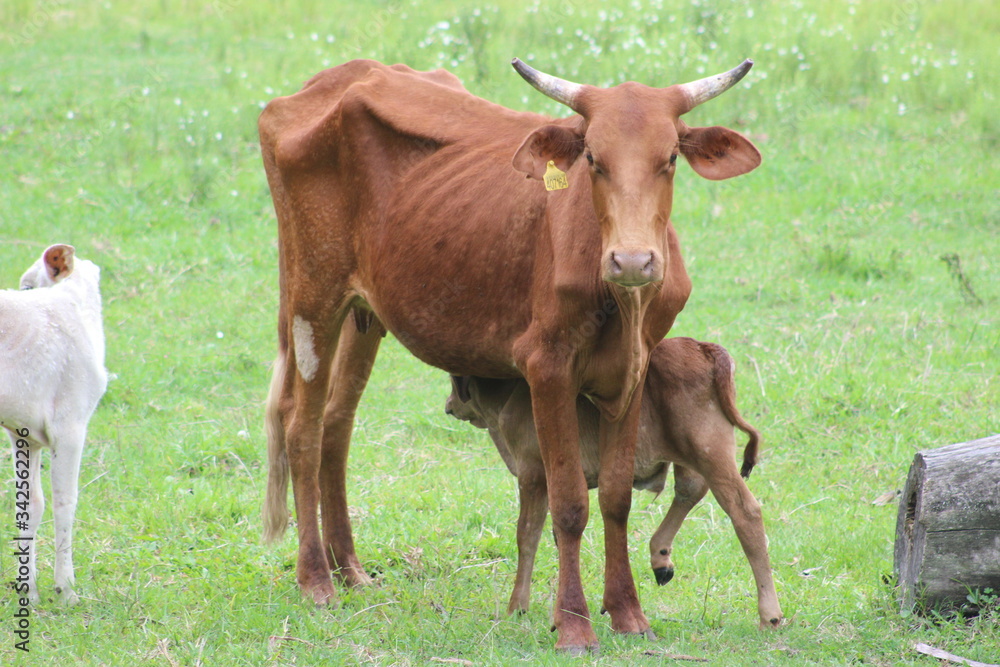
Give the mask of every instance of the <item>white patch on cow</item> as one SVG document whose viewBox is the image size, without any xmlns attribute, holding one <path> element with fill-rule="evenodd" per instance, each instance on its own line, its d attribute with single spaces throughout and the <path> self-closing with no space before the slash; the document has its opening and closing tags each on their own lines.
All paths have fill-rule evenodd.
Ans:
<svg viewBox="0 0 1000 667">
<path fill-rule="evenodd" d="M 299 373 L 306 382 L 312 381 L 318 369 L 319 361 L 314 350 L 313 329 L 310 323 L 297 315 L 293 319 L 292 331 L 296 362 Z"/>
</svg>

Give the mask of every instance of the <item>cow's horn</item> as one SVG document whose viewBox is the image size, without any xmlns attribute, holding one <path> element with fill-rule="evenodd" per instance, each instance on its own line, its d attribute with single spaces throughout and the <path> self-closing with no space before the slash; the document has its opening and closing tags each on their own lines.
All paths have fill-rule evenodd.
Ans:
<svg viewBox="0 0 1000 667">
<path fill-rule="evenodd" d="M 753 65 L 753 60 L 747 59 L 737 67 L 727 72 L 688 83 L 677 85 L 688 96 L 689 104 L 684 113 L 703 103 L 720 95 L 732 87 L 743 78 Z"/>
<path fill-rule="evenodd" d="M 540 92 L 578 112 L 581 112 L 577 107 L 577 98 L 583 86 L 563 79 L 546 74 L 535 69 L 526 64 L 518 58 L 514 58 L 511 63 L 515 70 L 529 83 Z"/>
</svg>

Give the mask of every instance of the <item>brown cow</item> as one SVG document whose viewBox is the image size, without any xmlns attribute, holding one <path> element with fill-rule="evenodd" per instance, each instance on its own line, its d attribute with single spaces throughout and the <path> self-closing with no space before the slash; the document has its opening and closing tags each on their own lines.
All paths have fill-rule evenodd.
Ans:
<svg viewBox="0 0 1000 667">
<path fill-rule="evenodd" d="M 758 591 L 758 609 L 763 617 L 779 608 L 771 571 L 760 506 L 741 477 L 748 477 L 756 462 L 760 434 L 741 417 L 736 407 L 732 358 L 722 346 L 686 338 L 664 339 L 652 352 L 643 392 L 633 487 L 661 493 L 670 464 L 674 463 L 675 495 L 671 506 L 649 544 L 652 569 L 659 585 L 667 583 L 673 576 L 672 542 L 683 520 L 710 488 L 730 518 L 750 563 Z M 535 432 L 529 387 L 523 380 L 497 380 L 453 376 L 453 390 L 446 403 L 446 413 L 488 430 L 509 471 L 518 478 L 520 509 L 517 527 L 518 567 L 507 613 L 528 610 L 533 563 L 547 512 L 545 473 Z M 599 411 L 583 397 L 577 403 L 582 461 L 588 488 L 597 488 L 600 468 L 598 445 Z M 734 425 L 749 435 L 741 471 L 736 468 Z"/>
<path fill-rule="evenodd" d="M 576 396 L 586 394 L 601 411 L 599 503 L 606 530 L 604 603 L 616 632 L 647 633 L 650 625 L 641 610 L 628 562 L 626 536 L 639 401 L 650 350 L 665 336 L 692 288 L 670 218 L 676 157 L 682 153 L 697 173 L 709 179 L 729 178 L 755 169 L 761 157 L 750 141 L 730 129 L 689 127 L 679 117 L 737 83 L 751 66 L 750 60 L 724 75 L 660 89 L 629 82 L 606 90 L 556 79 L 515 60 L 513 65 L 530 84 L 578 113 L 563 120 L 513 111 L 472 96 L 447 72 L 420 73 L 404 66 L 356 60 L 317 74 L 296 94 L 271 101 L 258 119 L 263 158 L 278 220 L 280 284 L 279 349 L 267 405 L 270 470 L 265 512 L 265 539 L 275 539 L 287 525 L 287 477 L 291 473 L 298 523 L 297 581 L 303 593 L 322 605 L 335 596 L 330 571 L 352 586 L 370 581 L 355 553 L 347 507 L 346 464 L 353 418 L 382 336 L 388 329 L 417 357 L 452 374 L 499 378 L 524 377 L 531 387 L 552 517 L 559 543 L 559 582 L 554 612 L 558 648 L 577 653 L 597 645 L 579 575 L 580 540 L 588 517 L 588 495 L 577 443 Z M 547 172 L 557 176 L 549 193 L 541 182 Z M 763 621 L 779 624 L 777 608 Z"/>
</svg>

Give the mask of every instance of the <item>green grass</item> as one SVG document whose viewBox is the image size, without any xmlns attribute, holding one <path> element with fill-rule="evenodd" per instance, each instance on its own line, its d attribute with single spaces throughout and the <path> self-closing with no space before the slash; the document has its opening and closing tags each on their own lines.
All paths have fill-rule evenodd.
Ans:
<svg viewBox="0 0 1000 667">
<path fill-rule="evenodd" d="M 294 580 L 294 535 L 272 548 L 261 546 L 259 510 L 265 481 L 262 406 L 274 353 L 277 294 L 276 227 L 256 143 L 256 118 L 265 100 L 292 92 L 321 68 L 358 56 L 455 71 L 473 92 L 512 107 L 562 114 L 564 109 L 531 91 L 508 67 L 512 55 L 569 78 L 603 86 L 629 79 L 661 86 L 727 69 L 749 56 L 758 63 L 744 84 L 686 118 L 692 124 L 724 124 L 750 134 L 766 158 L 763 167 L 742 179 L 712 184 L 680 169 L 674 215 L 696 290 L 672 333 L 723 343 L 737 360 L 741 411 L 765 436 L 764 458 L 749 483 L 764 507 L 778 592 L 791 624 L 774 634 L 757 632 L 753 580 L 726 516 L 710 498 L 694 511 L 677 538 L 675 581 L 659 589 L 648 572 L 645 544 L 670 501 L 637 494 L 630 528 L 634 572 L 657 642 L 613 635 L 605 617 L 595 617 L 604 664 L 661 664 L 669 653 L 699 656 L 718 664 L 933 664 L 912 649 L 919 640 L 983 662 L 1000 662 L 1000 611 L 967 622 L 900 616 L 882 576 L 891 574 L 896 507 L 871 501 L 901 487 L 915 452 L 999 432 L 1000 232 L 996 45 L 1000 16 L 995 3 L 727 2 L 534 3 L 386 2 L 367 5 L 305 1 L 292 12 L 275 2 L 147 3 L 13 0 L 0 7 L 0 204 L 0 285 L 9 287 L 50 242 L 68 242 L 102 266 L 109 370 L 117 375 L 92 421 L 83 463 L 75 556 L 81 605 L 67 610 L 47 601 L 34 611 L 30 655 L 13 650 L 13 595 L 0 595 L 0 664 L 107 665 L 432 664 L 437 657 L 491 665 L 572 663 L 555 653 L 548 628 L 555 573 L 555 547 L 545 538 L 539 554 L 531 612 L 515 619 L 504 614 L 515 565 L 516 486 L 484 434 L 443 415 L 446 375 L 420 364 L 391 339 L 385 344 L 358 418 L 349 490 L 360 557 L 380 578 L 374 588 L 343 592 L 341 607 L 319 611 L 300 601 Z M 602 533 L 595 515 L 583 546 L 584 582 L 595 615 L 601 595 Z M 49 514 L 40 537 L 41 584 L 51 591 L 52 527 Z M 0 580 L 12 579 L 13 560 L 0 548 Z M 13 506 L 13 485 L 3 485 L 0 506 Z M 941 256 L 959 256 L 961 276 Z"/>
</svg>

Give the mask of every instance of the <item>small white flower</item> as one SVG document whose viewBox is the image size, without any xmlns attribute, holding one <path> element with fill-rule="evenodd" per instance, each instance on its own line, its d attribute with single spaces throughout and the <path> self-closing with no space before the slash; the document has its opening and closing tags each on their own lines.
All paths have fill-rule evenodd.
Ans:
<svg viewBox="0 0 1000 667">
<path fill-rule="evenodd" d="M 68 111 L 66 115 L 67 119 L 74 119 L 75 117 L 75 112 L 71 110 L 72 111 Z"/>
<path fill-rule="evenodd" d="M 224 338 L 224 334 L 222 331 L 218 331 L 216 332 L 216 336 L 219 340 L 220 339 Z"/>
</svg>

